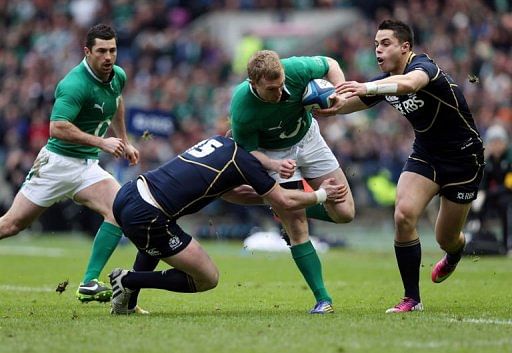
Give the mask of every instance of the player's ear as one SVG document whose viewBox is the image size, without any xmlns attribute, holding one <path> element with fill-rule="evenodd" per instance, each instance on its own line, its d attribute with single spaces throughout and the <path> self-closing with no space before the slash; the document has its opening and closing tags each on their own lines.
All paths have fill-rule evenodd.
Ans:
<svg viewBox="0 0 512 353">
<path fill-rule="evenodd" d="M 90 51 L 88 47 L 84 47 L 84 52 L 86 56 L 89 56 L 91 52 Z"/>
<path fill-rule="evenodd" d="M 402 50 L 405 51 L 405 52 L 410 50 L 411 49 L 410 47 L 410 43 L 407 41 L 406 41 L 402 43 Z"/>
</svg>

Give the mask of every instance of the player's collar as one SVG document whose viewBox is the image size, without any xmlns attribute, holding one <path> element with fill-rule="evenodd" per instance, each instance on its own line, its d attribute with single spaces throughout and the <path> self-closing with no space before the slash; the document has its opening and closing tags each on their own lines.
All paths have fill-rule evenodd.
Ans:
<svg viewBox="0 0 512 353">
<path fill-rule="evenodd" d="M 416 55 L 415 53 L 411 51 L 406 61 L 402 71 L 402 75 L 404 73 L 408 66 L 409 65 L 410 65 L 413 59 Z M 389 73 L 390 75 L 392 74 L 390 73 Z"/>
<path fill-rule="evenodd" d="M 283 89 L 283 93 L 281 96 L 280 102 L 286 101 L 291 95 L 285 84 L 284 85 Z M 249 79 L 247 79 L 250 91 L 257 99 L 263 102 L 267 103 L 269 102 L 264 101 L 258 94 L 256 90 L 254 90 L 252 85 L 250 84 Z"/>
<path fill-rule="evenodd" d="M 413 59 L 416 55 L 415 53 L 411 51 L 411 53 L 410 53 L 408 58 L 406 62 L 406 66 L 410 64 L 411 64 L 411 63 Z"/>
<path fill-rule="evenodd" d="M 105 84 L 109 84 L 112 80 L 114 76 L 114 71 L 113 69 L 107 81 L 104 81 L 100 79 L 94 72 L 87 62 L 86 57 L 84 57 L 83 62 L 84 65 L 86 69 L 93 78 L 100 83 Z"/>
</svg>

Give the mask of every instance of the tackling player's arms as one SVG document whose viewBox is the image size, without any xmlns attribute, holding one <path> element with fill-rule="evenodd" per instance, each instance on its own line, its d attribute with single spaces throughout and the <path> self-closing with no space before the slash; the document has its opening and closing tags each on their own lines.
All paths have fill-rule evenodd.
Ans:
<svg viewBox="0 0 512 353">
<path fill-rule="evenodd" d="M 311 192 L 307 192 L 300 190 L 287 189 L 283 188 L 277 183 L 269 192 L 264 195 L 258 195 L 250 185 L 243 185 L 223 194 L 222 198 L 227 201 L 238 204 L 249 205 L 268 204 L 275 208 L 286 210 L 297 210 L 329 200 L 337 203 L 344 202 L 349 189 L 345 185 L 339 184 L 335 184 L 335 180 L 332 178 L 324 181 L 319 188 L 320 191 Z M 321 195 L 325 192 L 325 197 Z"/>
<path fill-rule="evenodd" d="M 233 189 L 225 193 L 221 197 L 222 199 L 228 202 L 241 205 L 260 205 L 264 203 L 263 199 L 260 195 L 256 193 L 254 189 L 249 185 L 244 184 Z"/>
<path fill-rule="evenodd" d="M 287 211 L 296 210 L 324 202 L 328 200 L 338 203 L 344 202 L 348 191 L 347 185 L 335 184 L 335 179 L 331 178 L 325 180 L 317 191 L 313 192 L 307 192 L 300 190 L 286 189 L 279 186 L 273 189 L 267 194 L 263 196 L 264 201 L 276 209 L 283 209 Z"/>
</svg>

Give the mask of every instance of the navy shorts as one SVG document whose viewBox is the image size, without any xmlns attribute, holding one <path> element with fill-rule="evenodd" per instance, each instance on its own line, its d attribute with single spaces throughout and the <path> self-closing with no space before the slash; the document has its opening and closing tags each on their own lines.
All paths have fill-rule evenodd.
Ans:
<svg viewBox="0 0 512 353">
<path fill-rule="evenodd" d="M 160 210 L 143 200 L 137 189 L 135 181 L 130 181 L 119 190 L 114 201 L 113 208 L 114 217 L 122 229 L 126 237 L 130 239 L 139 250 L 157 258 L 165 258 L 176 254 L 186 248 L 193 238 L 181 229 L 178 225 Z"/>
<path fill-rule="evenodd" d="M 476 198 L 480 183 L 482 179 L 485 165 L 483 151 L 477 153 L 460 156 L 437 156 L 435 157 L 422 155 L 414 151 L 409 157 L 402 171 L 407 171 L 422 175 L 440 185 L 439 195 L 447 198 L 447 199 L 456 203 L 465 204 L 472 202 Z"/>
</svg>

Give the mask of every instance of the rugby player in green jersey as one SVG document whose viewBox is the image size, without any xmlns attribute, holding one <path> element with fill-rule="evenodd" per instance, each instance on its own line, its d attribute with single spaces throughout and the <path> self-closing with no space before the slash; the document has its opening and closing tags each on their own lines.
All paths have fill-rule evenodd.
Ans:
<svg viewBox="0 0 512 353">
<path fill-rule="evenodd" d="M 109 26 L 100 24 L 94 26 L 88 31 L 84 48 L 85 56 L 82 62 L 71 70 L 58 84 L 55 93 L 55 101 L 50 119 L 50 137 L 47 144 L 40 151 L 22 186 L 6 214 L 0 218 L 0 239 L 15 235 L 27 227 L 49 207 L 64 198 L 68 198 L 93 210 L 103 216 L 104 220 L 96 235 L 86 272 L 76 294 L 79 301 L 109 301 L 112 293 L 110 288 L 98 280 L 100 273 L 119 242 L 122 232 L 112 215 L 112 206 L 114 198 L 120 186 L 116 180 L 98 164 L 98 156 L 101 150 L 117 158 L 124 157 L 133 165 L 138 164 L 139 152 L 128 140 L 124 119 L 124 105 L 121 93 L 126 81 L 125 72 L 115 64 L 117 52 L 115 31 Z M 110 125 L 117 137 L 104 137 Z"/>
<path fill-rule="evenodd" d="M 327 145 L 320 133 L 318 123 L 302 105 L 302 97 L 305 87 L 311 79 L 324 78 L 336 85 L 344 81 L 344 74 L 336 61 L 327 57 L 292 57 L 281 60 L 275 51 L 263 50 L 254 54 L 248 62 L 248 80 L 236 86 L 231 103 L 231 120 L 233 137 L 239 144 L 258 158 L 273 178 L 286 187 L 295 188 L 300 186 L 303 178 L 316 190 L 325 179 L 334 178 L 338 184 L 348 185 L 347 180 L 334 155 Z M 354 202 L 350 188 L 344 202 L 328 201 L 307 210 L 287 211 L 280 209 L 273 209 L 280 218 L 290 240 L 292 256 L 314 295 L 317 303 L 310 313 L 320 314 L 333 312 L 332 300 L 325 287 L 322 275 L 321 262 L 309 238 L 307 217 L 345 223 L 352 221 L 355 214 Z M 335 93 L 332 104 L 335 109 L 343 102 Z"/>
</svg>

